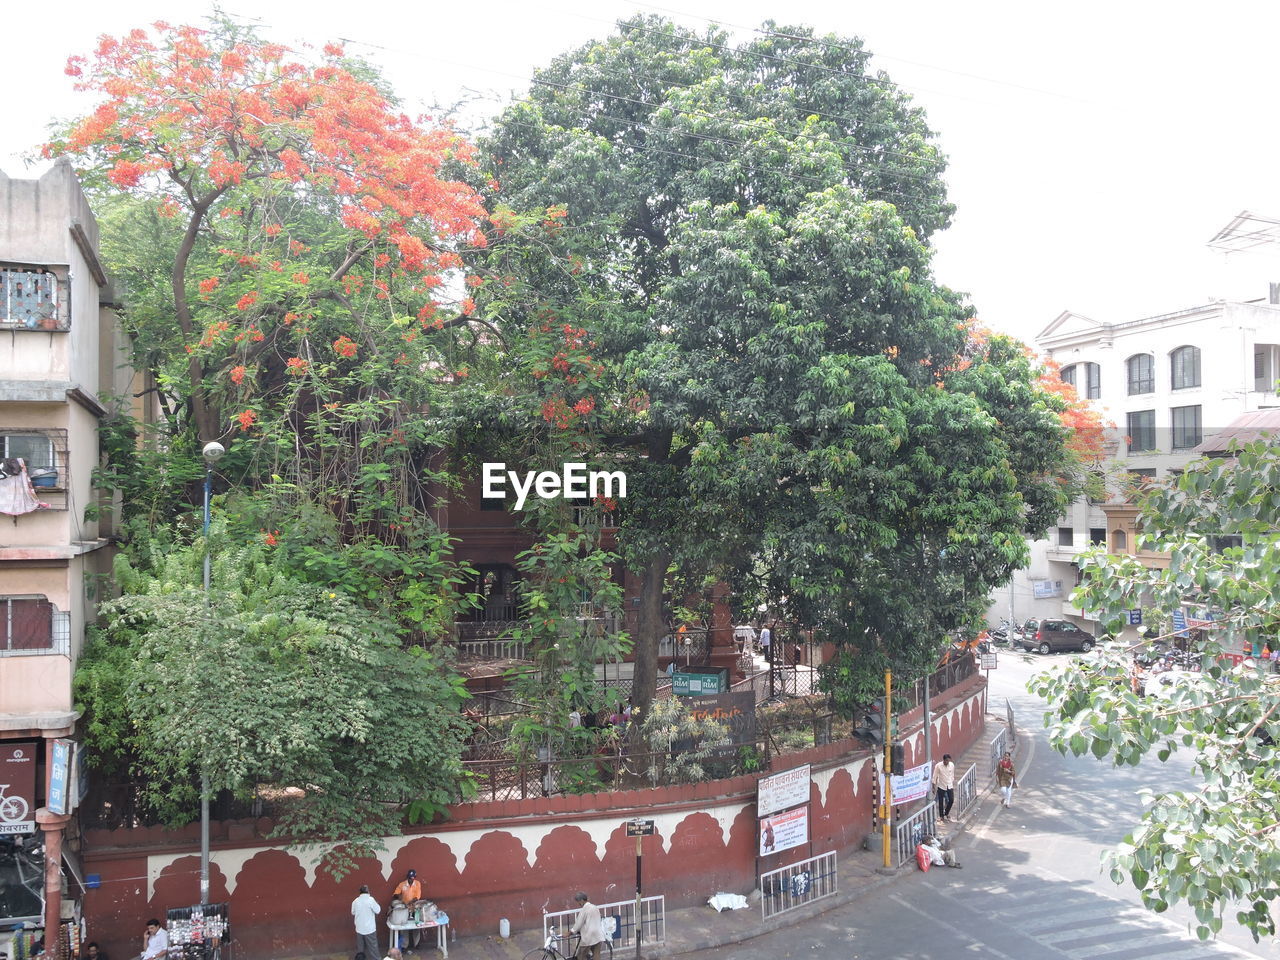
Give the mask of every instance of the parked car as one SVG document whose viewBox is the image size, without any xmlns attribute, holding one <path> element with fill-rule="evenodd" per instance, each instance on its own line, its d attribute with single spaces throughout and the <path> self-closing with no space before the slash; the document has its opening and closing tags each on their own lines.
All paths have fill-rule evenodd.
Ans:
<svg viewBox="0 0 1280 960">
<path fill-rule="evenodd" d="M 1027 650 L 1047 654 L 1051 652 L 1077 650 L 1088 653 L 1097 643 L 1093 635 L 1069 621 L 1052 619 L 1030 619 L 1023 624 L 1021 644 Z"/>
</svg>

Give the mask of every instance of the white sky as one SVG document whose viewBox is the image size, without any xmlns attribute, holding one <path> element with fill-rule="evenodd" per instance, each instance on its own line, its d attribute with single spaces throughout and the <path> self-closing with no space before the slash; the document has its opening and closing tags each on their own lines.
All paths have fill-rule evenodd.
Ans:
<svg viewBox="0 0 1280 960">
<path fill-rule="evenodd" d="M 943 281 L 970 294 L 983 322 L 1030 340 L 1064 308 L 1117 324 L 1222 297 L 1265 297 L 1269 280 L 1280 281 L 1280 250 L 1224 258 L 1204 244 L 1241 209 L 1280 217 L 1280 124 L 1276 116 L 1280 3 L 1193 3 L 1078 0 L 1070 5 L 992 0 L 829 2 L 818 0 L 560 0 L 458 4 L 341 4 L 326 0 L 223 0 L 228 13 L 260 18 L 270 38 L 293 45 L 348 38 L 349 50 L 381 64 L 407 105 L 456 101 L 462 88 L 502 95 L 524 92 L 532 68 L 585 41 L 608 34 L 613 20 L 636 11 L 664 13 L 697 28 L 711 18 L 748 29 L 768 18 L 864 37 L 882 67 L 923 105 L 950 161 L 946 177 L 958 210 L 953 227 L 938 238 L 937 272 Z M 7 102 L 0 134 L 0 168 L 11 176 L 34 176 L 19 158 L 42 139 L 46 121 L 84 111 L 62 69 L 68 54 L 90 52 L 96 37 L 155 21 L 199 22 L 210 7 L 207 0 L 69 0 L 41 12 L 30 5 L 5 17 L 9 41 L 0 60 L 0 86 Z"/>
</svg>

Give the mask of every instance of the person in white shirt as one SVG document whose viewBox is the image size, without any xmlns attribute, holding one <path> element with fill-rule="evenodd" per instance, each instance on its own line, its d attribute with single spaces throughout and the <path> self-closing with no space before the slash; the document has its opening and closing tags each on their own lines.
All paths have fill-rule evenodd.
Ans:
<svg viewBox="0 0 1280 960">
<path fill-rule="evenodd" d="M 955 772 L 955 766 L 950 754 L 944 754 L 942 762 L 934 767 L 931 779 L 936 792 L 936 798 L 939 820 L 943 822 L 949 822 L 949 815 L 954 802 Z"/>
<path fill-rule="evenodd" d="M 955 868 L 962 867 L 957 861 L 954 851 L 950 849 L 944 849 L 940 840 L 935 836 L 926 836 L 920 846 L 927 852 L 933 866 L 945 866 Z"/>
<path fill-rule="evenodd" d="M 763 654 L 767 660 L 771 661 L 770 651 L 772 638 L 772 631 L 769 623 L 765 623 L 762 627 L 759 636 L 759 643 Z"/>
<path fill-rule="evenodd" d="M 574 898 L 580 905 L 571 931 L 580 936 L 577 960 L 599 960 L 602 952 L 601 945 L 605 938 L 599 908 L 590 902 L 586 892 L 578 892 Z"/>
<path fill-rule="evenodd" d="M 139 960 L 157 960 L 166 956 L 169 948 L 169 942 L 167 932 L 161 925 L 159 920 L 154 918 L 147 921 L 144 936 L 143 949 Z"/>
<path fill-rule="evenodd" d="M 376 958 L 380 955 L 378 947 L 376 932 L 377 919 L 381 911 L 379 904 L 370 896 L 368 885 L 361 885 L 359 896 L 353 900 L 351 909 L 356 937 L 356 951 L 363 953 L 367 959 Z"/>
</svg>

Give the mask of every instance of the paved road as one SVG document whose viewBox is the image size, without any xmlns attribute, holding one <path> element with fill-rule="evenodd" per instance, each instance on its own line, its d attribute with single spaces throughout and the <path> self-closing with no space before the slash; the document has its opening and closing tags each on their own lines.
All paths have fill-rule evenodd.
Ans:
<svg viewBox="0 0 1280 960">
<path fill-rule="evenodd" d="M 1187 764 L 1176 760 L 1120 770 L 1090 758 L 1064 758 L 1048 747 L 1041 720 L 1045 704 L 1024 690 L 1029 676 L 1067 655 L 1040 656 L 1002 653 L 999 668 L 992 676 L 991 708 L 1003 709 L 1005 695 L 1012 702 L 1024 742 L 1015 807 L 1005 811 L 991 798 L 957 843 L 964 869 L 935 868 L 925 875 L 914 871 L 876 892 L 814 920 L 734 947 L 698 953 L 705 960 L 773 960 L 798 957 L 879 960 L 956 960 L 965 956 L 1001 960 L 1225 960 L 1229 958 L 1280 958 L 1275 942 L 1254 943 L 1249 933 L 1234 927 L 1217 940 L 1202 944 L 1187 928 L 1192 913 L 1184 908 L 1159 917 L 1144 909 L 1130 886 L 1116 886 L 1100 869 L 1100 855 L 1124 836 L 1140 811 L 1137 789 L 1144 785 L 1192 783 Z"/>
</svg>

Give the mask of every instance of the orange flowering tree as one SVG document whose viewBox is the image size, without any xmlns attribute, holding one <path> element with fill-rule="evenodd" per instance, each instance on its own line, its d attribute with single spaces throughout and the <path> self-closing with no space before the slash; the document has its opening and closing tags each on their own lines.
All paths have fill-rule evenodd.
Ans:
<svg viewBox="0 0 1280 960">
<path fill-rule="evenodd" d="M 80 164 L 102 216 L 105 257 L 129 291 L 125 319 L 135 342 L 135 364 L 154 374 L 156 400 L 165 414 L 166 449 L 178 451 L 218 438 L 231 448 L 222 467 L 259 493 L 239 504 L 238 519 L 319 580 L 371 600 L 389 593 L 412 626 L 451 619 L 415 558 L 442 556 L 448 547 L 425 517 L 439 428 L 423 414 L 438 411 L 475 363 L 486 327 L 474 314 L 465 268 L 468 254 L 486 243 L 487 218 L 480 196 L 456 175 L 470 163 L 472 147 L 453 130 L 405 116 L 369 66 L 346 58 L 338 45 L 301 55 L 228 21 L 214 20 L 207 29 L 163 24 L 101 40 L 90 57 L 71 57 L 66 71 L 100 100 L 91 113 L 68 125 L 44 149 Z"/>
</svg>

